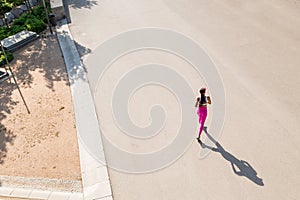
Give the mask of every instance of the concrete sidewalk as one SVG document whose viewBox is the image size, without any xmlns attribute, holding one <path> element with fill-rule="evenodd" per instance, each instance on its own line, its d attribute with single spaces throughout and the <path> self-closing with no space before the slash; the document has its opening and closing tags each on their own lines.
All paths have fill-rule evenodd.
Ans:
<svg viewBox="0 0 300 200">
<path fill-rule="evenodd" d="M 102 200 L 112 200 L 112 193 L 110 183 L 106 166 L 95 159 L 87 150 L 84 145 L 97 145 L 99 150 L 98 155 L 104 156 L 103 148 L 96 114 L 93 101 L 84 67 L 81 61 L 74 42 L 65 19 L 59 22 L 57 29 L 57 34 L 58 38 L 64 58 L 68 74 L 72 94 L 76 123 L 79 147 L 82 176 L 84 200 L 91 200 L 97 199 Z M 91 144 L 84 144 L 81 139 L 83 134 L 92 134 L 94 137 L 100 139 Z"/>
<path fill-rule="evenodd" d="M 218 149 L 203 160 L 198 160 L 199 145 L 195 140 L 190 149 L 177 161 L 169 167 L 157 172 L 138 175 L 121 172 L 108 168 L 113 190 L 114 199 L 126 200 L 181 199 L 195 200 L 202 199 L 222 200 L 227 199 L 300 199 L 299 185 L 300 152 L 299 117 L 300 109 L 299 105 L 300 95 L 299 87 L 300 41 L 300 2 L 276 0 L 247 1 L 237 0 L 211 1 L 155 0 L 151 1 L 141 0 L 82 1 L 81 0 L 68 1 L 72 23 L 70 27 L 74 40 L 94 53 L 99 46 L 114 36 L 127 31 L 147 27 L 157 27 L 177 31 L 191 38 L 206 49 L 216 64 L 222 77 L 226 94 L 226 119 L 221 138 L 216 138 L 220 145 Z M 192 87 L 201 87 L 193 77 L 193 67 L 184 65 L 179 59 L 157 52 L 150 55 L 141 51 L 126 55 L 114 62 L 102 79 L 97 108 L 98 115 L 102 118 L 100 130 L 107 130 L 107 137 L 123 149 L 133 153 L 137 149 L 141 152 L 152 152 L 161 148 L 171 140 L 163 140 L 173 133 L 172 128 L 178 124 L 174 122 L 173 114 L 166 118 L 172 120 L 169 130 L 165 128 L 160 140 L 150 146 L 146 140 L 138 141 L 121 133 L 110 116 L 110 99 L 105 99 L 116 84 L 132 67 L 150 63 L 158 63 L 171 66 L 178 71 L 184 66 L 180 74 L 186 73 Z M 133 106 L 128 108 L 135 124 L 146 126 L 152 122 L 147 121 L 151 115 L 144 103 L 145 94 L 139 93 L 132 98 Z M 84 62 L 89 73 L 93 74 L 97 66 Z M 262 179 L 264 185 L 257 183 L 249 173 Z M 238 173 L 234 167 L 236 163 L 247 173 Z M 164 100 L 169 107 L 176 100 Z M 170 112 L 179 107 L 174 105 Z M 209 132 L 211 127 L 206 123 Z M 107 160 L 111 159 L 107 153 Z M 213 102 L 215 97 L 211 96 Z"/>
<path fill-rule="evenodd" d="M 31 188 L 26 189 L 15 187 L 1 187 L 0 190 L 0 195 L 9 198 L 20 198 L 29 199 L 48 200 L 83 200 L 83 195 L 82 193 L 74 192 L 62 192 L 47 190 L 43 190 Z M 1 200 L 1 196 L 0 199 Z"/>
<path fill-rule="evenodd" d="M 6 197 L 3 199 L 18 198 L 32 199 L 47 200 L 56 200 L 60 199 L 63 200 L 83 200 L 83 197 L 81 181 L 67 180 L 58 179 L 40 178 L 17 177 L 15 176 L 0 176 L 1 181 L 0 194 L 0 200 L 3 198 L 1 196 Z"/>
</svg>

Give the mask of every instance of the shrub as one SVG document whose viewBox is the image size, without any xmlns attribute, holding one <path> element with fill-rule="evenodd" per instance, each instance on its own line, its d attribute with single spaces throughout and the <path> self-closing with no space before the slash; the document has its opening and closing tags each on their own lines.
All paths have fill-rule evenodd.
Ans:
<svg viewBox="0 0 300 200">
<path fill-rule="evenodd" d="M 32 12 L 30 14 L 29 12 L 22 15 L 17 19 L 14 20 L 13 24 L 10 28 L 4 27 L 0 27 L 0 40 L 2 40 L 6 38 L 11 35 L 13 35 L 23 30 L 27 30 L 39 33 L 46 29 L 47 27 L 47 22 L 46 15 L 44 11 L 44 6 L 40 5 L 33 9 L 32 8 Z"/>
<path fill-rule="evenodd" d="M 9 31 L 9 28 L 5 27 L 1 27 L 0 30 L 0 40 L 2 40 L 10 35 L 8 35 Z"/>
<path fill-rule="evenodd" d="M 34 10 L 33 8 L 32 13 L 34 16 L 40 16 L 40 14 L 44 12 L 44 7 L 41 5 L 37 6 Z"/>
<path fill-rule="evenodd" d="M 14 0 L 13 3 L 16 7 L 17 6 L 20 5 L 24 3 L 24 0 Z"/>
<path fill-rule="evenodd" d="M 17 25 L 15 25 L 9 28 L 5 27 L 0 28 L 0 40 L 2 40 L 8 37 L 24 30 L 25 30 L 27 29 L 23 26 Z"/>
<path fill-rule="evenodd" d="M 25 23 L 28 17 L 26 16 L 29 14 L 23 14 L 22 16 L 17 19 L 14 20 L 13 25 L 19 25 L 23 26 Z"/>
<path fill-rule="evenodd" d="M 39 5 L 39 6 L 35 8 L 32 12 L 32 14 L 36 17 L 40 19 L 46 23 L 47 23 L 47 20 L 44 8 L 42 5 Z"/>
<path fill-rule="evenodd" d="M 1 6 L 3 14 L 4 13 L 8 12 L 13 8 L 13 4 L 11 3 L 5 2 L 1 2 Z"/>
<path fill-rule="evenodd" d="M 25 30 L 27 29 L 23 26 L 17 25 L 15 25 L 11 27 L 9 33 L 9 35 L 13 35 L 24 30 Z"/>
<path fill-rule="evenodd" d="M 43 21 L 37 18 L 30 18 L 32 19 L 27 19 L 25 23 L 25 26 L 27 30 L 39 33 L 46 29 L 47 26 L 46 25 Z"/>
<path fill-rule="evenodd" d="M 3 66 L 6 62 L 5 57 L 2 51 L 0 51 L 0 66 Z M 14 58 L 13 54 L 9 52 L 6 51 L 7 58 L 10 63 Z"/>
</svg>

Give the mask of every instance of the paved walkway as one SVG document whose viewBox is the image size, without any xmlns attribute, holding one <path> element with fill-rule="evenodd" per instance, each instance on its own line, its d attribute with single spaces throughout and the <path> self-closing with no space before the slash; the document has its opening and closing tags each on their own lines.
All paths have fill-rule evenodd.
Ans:
<svg viewBox="0 0 300 200">
<path fill-rule="evenodd" d="M 93 158 L 84 145 L 94 145 L 99 147 L 99 152 L 95 152 L 105 158 L 103 150 L 99 127 L 93 101 L 84 67 L 81 61 L 71 34 L 68 27 L 66 20 L 62 20 L 57 27 L 57 33 L 61 48 L 64 58 L 69 78 L 73 101 L 78 139 L 82 174 L 84 200 L 91 200 L 97 199 L 102 200 L 108 200 L 112 199 L 112 194 L 106 166 Z M 84 134 L 92 134 L 96 138 L 97 138 L 93 144 L 83 144 L 81 139 Z"/>
<path fill-rule="evenodd" d="M 69 2 L 71 20 L 70 29 L 76 42 L 93 53 L 98 46 L 112 37 L 125 31 L 146 27 L 159 27 L 176 31 L 194 39 L 197 43 L 204 47 L 214 60 L 223 79 L 226 93 L 226 119 L 221 138 L 219 138 L 219 148 L 203 160 L 198 159 L 199 146 L 195 140 L 188 152 L 171 166 L 155 173 L 139 175 L 124 173 L 109 169 L 114 197 L 117 200 L 187 199 L 191 200 L 202 199 L 222 200 L 227 199 L 300 199 L 300 193 L 298 189 L 300 177 L 299 119 L 300 83 L 299 75 L 300 53 L 300 6 L 299 1 L 291 0 L 258 1 L 226 0 L 222 1 L 194 0 L 189 1 L 179 0 L 132 0 L 88 1 L 74 0 Z M 114 62 L 101 83 L 101 99 L 98 103 L 101 129 L 106 130 L 108 138 L 128 151 L 141 150 L 147 151 L 159 148 L 169 142 L 168 136 L 172 133 L 171 129 L 164 129 L 161 139 L 149 147 L 145 140 L 137 142 L 134 138 L 127 137 L 114 127 L 113 120 L 107 120 L 109 104 L 104 100 L 110 90 L 104 87 L 113 81 L 122 77 L 127 66 L 135 66 L 142 63 L 158 63 L 162 60 L 177 70 L 184 66 L 180 74 L 193 78 L 192 66 L 186 66 L 175 58 L 165 57 L 159 60 L 158 51 L 150 60 L 146 53 L 127 55 Z M 149 123 L 148 107 L 131 106 L 130 113 L 136 123 L 144 122 Z M 264 186 L 255 183 L 248 172 L 262 179 Z M 96 66 L 85 65 L 89 73 L 93 75 Z M 233 170 L 237 163 L 242 168 L 244 174 Z M 200 87 L 196 81 L 191 83 L 195 88 Z M 175 101 L 166 101 L 170 106 Z M 146 112 L 141 112 L 136 107 L 141 108 Z M 170 126 L 176 126 L 175 121 Z"/>
<path fill-rule="evenodd" d="M 1 187 L 0 190 L 0 195 L 5 197 L 22 198 L 30 199 L 47 200 L 83 200 L 83 195 L 82 193 L 72 192 L 59 192 L 50 190 L 46 190 L 34 189 L 33 188 L 29 189 L 25 189 L 18 187 Z"/>
<path fill-rule="evenodd" d="M 57 199 L 66 200 L 83 200 L 82 186 L 81 181 L 77 181 L 57 179 L 33 178 L 24 177 L 4 176 L 0 176 L 1 182 L 0 192 L 0 196 L 6 197 L 12 198 L 10 197 L 19 198 L 33 199 L 46 200 L 59 200 Z"/>
</svg>

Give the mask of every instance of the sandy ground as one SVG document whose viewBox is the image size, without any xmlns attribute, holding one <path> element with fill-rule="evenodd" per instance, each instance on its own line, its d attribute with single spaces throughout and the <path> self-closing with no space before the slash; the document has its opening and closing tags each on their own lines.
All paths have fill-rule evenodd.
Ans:
<svg viewBox="0 0 300 200">
<path fill-rule="evenodd" d="M 11 64 L 23 95 L 30 111 L 28 115 L 17 89 L 13 82 L 6 81 L 0 85 L 1 89 L 0 100 L 1 104 L 0 123 L 0 174 L 14 176 L 47 178 L 77 180 L 81 180 L 79 157 L 74 116 L 69 85 L 66 70 L 58 42 L 54 36 L 46 39 L 39 39 L 14 53 L 15 59 Z"/>
<path fill-rule="evenodd" d="M 193 38 L 196 42 L 203 46 L 215 62 L 223 79 L 226 96 L 226 118 L 221 138 L 217 139 L 224 151 L 213 152 L 204 160 L 198 160 L 199 145 L 195 141 L 189 150 L 173 165 L 158 172 L 138 175 L 124 173 L 109 169 L 110 178 L 112 182 L 113 194 L 116 200 L 153 199 L 210 199 L 214 200 L 235 199 L 299 199 L 300 176 L 299 119 L 300 109 L 299 105 L 300 95 L 299 85 L 300 43 L 300 0 L 265 0 L 257 1 L 227 0 L 223 1 L 193 0 L 189 1 L 179 0 L 158 0 L 148 1 L 137 0 L 85 1 L 69 1 L 69 5 L 72 23 L 70 29 L 77 43 L 93 52 L 98 45 L 117 34 L 129 30 L 145 27 L 159 27 L 174 30 Z M 137 145 L 135 140 L 119 133 L 113 121 L 107 119 L 108 108 L 107 103 L 102 100 L 98 111 L 100 127 L 108 132 L 114 142 L 130 151 L 134 151 Z M 116 79 L 122 75 L 120 71 L 139 62 L 149 63 L 148 55 L 137 55 L 134 60 L 132 56 L 128 54 L 128 59 L 124 58 L 110 68 L 111 72 L 106 80 Z M 257 177 L 261 179 L 264 185 L 259 185 L 246 175 L 241 176 L 235 173 L 232 166 L 234 160 L 239 162 L 246 161 L 251 165 Z M 149 112 L 132 114 L 134 121 L 138 123 L 142 120 L 144 124 L 149 123 Z M 180 70 L 181 65 L 177 63 L 172 59 L 165 59 L 176 70 Z M 158 55 L 153 57 L 152 62 L 157 63 L 162 62 Z M 91 75 L 96 66 L 85 66 Z M 191 67 L 187 66 L 184 73 L 191 73 Z M 102 90 L 103 98 L 111 90 Z M 171 107 L 174 101 L 164 99 Z M 170 130 L 165 130 L 164 135 L 171 134 Z M 169 142 L 162 137 L 162 142 Z M 200 85 L 192 85 L 196 89 Z M 93 26 L 88 25 L 93 20 Z"/>
</svg>

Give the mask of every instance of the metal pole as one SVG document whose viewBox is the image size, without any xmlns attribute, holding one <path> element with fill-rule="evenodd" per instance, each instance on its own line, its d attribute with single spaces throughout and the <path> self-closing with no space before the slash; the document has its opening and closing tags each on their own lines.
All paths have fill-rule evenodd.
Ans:
<svg viewBox="0 0 300 200">
<path fill-rule="evenodd" d="M 43 5 L 45 9 L 46 16 L 48 25 L 50 30 L 51 36 L 53 33 L 52 28 L 50 22 L 48 14 L 48 12 L 45 2 L 45 0 L 41 0 L 43 1 Z"/>
<path fill-rule="evenodd" d="M 16 80 L 13 73 L 8 61 L 6 53 L 3 47 L 2 40 L 0 43 L 1 44 L 1 48 L 5 58 L 7 65 L 8 66 L 14 81 L 17 86 L 17 88 L 19 92 L 25 106 L 28 113 L 29 115 L 30 113 L 29 109 L 28 107 L 23 96 Z"/>
<path fill-rule="evenodd" d="M 33 14 L 32 13 L 32 7 L 31 7 L 29 2 L 28 1 L 28 0 L 23 1 L 25 2 L 25 4 L 29 10 L 30 14 Z M 30 15 L 30 16 L 31 16 L 32 15 Z"/>
</svg>

